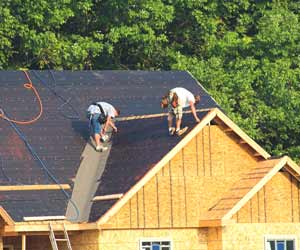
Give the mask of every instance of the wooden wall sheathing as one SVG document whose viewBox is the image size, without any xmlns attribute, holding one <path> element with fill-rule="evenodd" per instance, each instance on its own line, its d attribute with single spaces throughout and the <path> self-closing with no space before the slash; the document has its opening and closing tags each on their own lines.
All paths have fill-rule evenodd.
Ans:
<svg viewBox="0 0 300 250">
<path fill-rule="evenodd" d="M 208 236 L 207 238 L 208 250 L 223 250 L 222 245 L 222 228 L 220 227 L 211 227 L 213 228 L 208 228 Z"/>
<path fill-rule="evenodd" d="M 251 155 L 245 144 L 238 144 L 236 139 L 226 133 L 217 125 L 211 125 L 206 127 L 201 131 L 181 150 L 147 183 L 121 208 L 119 212 L 110 218 L 107 223 L 102 226 L 105 228 L 119 228 L 127 229 L 131 228 L 135 229 L 140 228 L 168 228 L 197 227 L 200 216 L 216 203 L 232 186 L 236 182 L 241 179 L 243 174 L 256 166 L 258 160 Z M 246 185 L 251 185 L 256 179 L 245 180 Z M 240 195 L 241 190 L 236 190 L 236 195 Z M 232 205 L 231 201 L 227 200 L 226 205 Z"/>
<path fill-rule="evenodd" d="M 265 244 L 264 240 L 266 235 L 287 235 L 294 236 L 296 240 L 297 248 L 298 249 L 300 242 L 299 232 L 300 230 L 300 223 L 237 223 L 228 225 L 222 229 L 222 250 L 260 250 L 265 249 Z"/>
<path fill-rule="evenodd" d="M 299 181 L 294 177 L 290 174 L 286 172 L 278 172 L 268 183 L 247 202 L 237 214 L 238 219 L 237 222 L 242 223 L 278 223 L 280 222 L 285 223 L 289 222 L 300 223 L 300 199 L 299 195 L 300 191 L 299 186 Z"/>
<path fill-rule="evenodd" d="M 137 229 L 135 230 L 105 230 L 101 231 L 100 238 L 100 243 L 99 245 L 101 250 L 113 250 L 118 249 L 135 250 L 139 249 L 139 243 L 141 239 L 168 239 L 172 241 L 173 246 L 172 250 L 210 250 L 207 246 L 207 229 L 162 229 L 158 230 L 144 229 Z M 218 249 L 212 249 L 215 250 L 220 250 Z"/>
</svg>

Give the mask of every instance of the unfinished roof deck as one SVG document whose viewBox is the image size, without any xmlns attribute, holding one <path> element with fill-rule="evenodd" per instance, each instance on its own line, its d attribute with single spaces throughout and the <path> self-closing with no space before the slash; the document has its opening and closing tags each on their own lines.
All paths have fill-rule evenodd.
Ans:
<svg viewBox="0 0 300 250">
<path fill-rule="evenodd" d="M 76 174 L 82 160 L 81 156 L 89 137 L 87 122 L 85 115 L 86 108 L 93 101 L 101 100 L 109 102 L 121 109 L 122 116 L 140 115 L 161 113 L 159 102 L 161 97 L 170 89 L 177 86 L 183 86 L 196 94 L 200 94 L 202 99 L 197 108 L 202 109 L 218 107 L 216 103 L 189 73 L 178 71 L 159 72 L 139 71 L 29 71 L 30 76 L 42 99 L 44 110 L 42 117 L 36 122 L 27 126 L 18 126 L 30 144 L 52 172 L 58 179 L 60 183 L 69 184 L 73 187 Z M 121 131 L 112 139 L 113 146 L 107 162 L 107 167 L 102 176 L 96 195 L 102 195 L 119 192 L 123 193 L 140 178 L 168 151 L 177 144 L 180 139 L 167 137 L 166 130 L 166 117 L 146 120 L 121 122 L 117 125 Z M 30 153 L 24 143 L 11 127 L 7 121 L 0 119 L 0 155 L 1 173 L 0 177 L 1 185 L 37 185 L 54 184 Z M 25 120 L 32 118 L 39 111 L 35 95 L 23 87 L 26 79 L 21 71 L 0 71 L 0 106 L 12 119 Z M 35 205 L 32 201 L 44 196 L 46 191 L 19 191 L 6 194 L 6 199 L 3 205 L 16 221 L 22 221 L 24 216 L 34 215 Z M 60 196 L 62 204 L 53 209 L 49 202 L 44 202 L 36 216 L 59 215 L 64 215 L 66 208 L 65 204 L 66 200 Z M 28 209 L 33 213 L 28 213 L 19 207 L 14 200 L 14 193 L 22 193 L 26 194 L 20 200 L 28 204 Z M 108 200 L 102 208 L 105 212 L 115 201 Z M 95 220 L 102 214 L 92 211 L 90 219 Z M 67 102 L 56 96 L 55 92 L 63 97 Z M 78 114 L 80 119 L 69 119 Z M 192 123 L 191 119 L 186 119 L 187 124 Z M 133 169 L 124 168 L 126 164 Z M 72 189 L 67 191 L 71 194 Z"/>
</svg>

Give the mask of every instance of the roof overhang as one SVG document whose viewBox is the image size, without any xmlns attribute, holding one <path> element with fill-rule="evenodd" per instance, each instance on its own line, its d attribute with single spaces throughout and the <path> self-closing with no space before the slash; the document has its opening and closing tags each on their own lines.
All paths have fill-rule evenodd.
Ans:
<svg viewBox="0 0 300 250">
<path fill-rule="evenodd" d="M 49 225 L 50 221 L 44 221 L 40 222 L 22 222 L 16 223 L 13 225 L 8 225 L 4 226 L 4 235 L 17 235 L 23 233 L 29 233 L 38 235 L 41 234 L 45 233 L 49 233 Z M 69 231 L 79 231 L 94 230 L 98 230 L 97 224 L 95 223 L 71 223 L 67 221 L 56 221 L 51 225 L 54 231 L 63 231 L 63 225 L 65 225 L 66 230 Z"/>
<path fill-rule="evenodd" d="M 209 110 L 209 111 L 203 119 L 168 153 L 139 181 L 112 206 L 97 222 L 100 228 L 103 228 L 105 223 L 114 215 L 118 212 L 125 203 L 138 192 L 142 186 L 143 186 L 161 170 L 167 163 L 201 131 L 205 126 L 211 123 L 211 121 L 217 118 L 220 121 L 228 128 L 241 138 L 241 140 L 245 141 L 247 145 L 253 149 L 256 154 L 264 159 L 270 158 L 270 155 L 261 147 L 247 135 L 229 118 L 218 108 L 214 108 Z"/>
<path fill-rule="evenodd" d="M 300 182 L 300 167 L 292 160 L 289 157 L 285 156 L 275 161 L 276 162 L 271 170 L 266 174 L 264 176 L 259 182 L 255 185 L 239 200 L 235 204 L 235 205 L 230 208 L 224 213 L 220 213 L 219 216 L 211 216 L 212 210 L 207 212 L 207 213 L 199 222 L 199 227 L 209 227 L 224 226 L 233 221 L 231 218 L 237 212 L 261 189 L 279 170 L 283 168 L 293 176 Z"/>
</svg>

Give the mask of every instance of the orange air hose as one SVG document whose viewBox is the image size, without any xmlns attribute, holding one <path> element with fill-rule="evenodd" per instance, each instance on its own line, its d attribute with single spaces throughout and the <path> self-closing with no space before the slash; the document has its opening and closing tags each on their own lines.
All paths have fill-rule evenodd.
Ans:
<svg viewBox="0 0 300 250">
<path fill-rule="evenodd" d="M 28 81 L 28 83 L 25 83 L 23 86 L 27 89 L 32 90 L 36 96 L 39 104 L 40 110 L 38 115 L 34 118 L 30 120 L 26 121 L 20 121 L 11 119 L 7 117 L 2 109 L 0 109 L 0 118 L 4 119 L 11 122 L 22 125 L 26 125 L 31 124 L 37 121 L 41 116 L 43 112 L 43 107 L 41 99 L 38 92 L 34 86 L 27 72 L 23 70 L 23 74 L 24 73 L 26 78 Z"/>
</svg>

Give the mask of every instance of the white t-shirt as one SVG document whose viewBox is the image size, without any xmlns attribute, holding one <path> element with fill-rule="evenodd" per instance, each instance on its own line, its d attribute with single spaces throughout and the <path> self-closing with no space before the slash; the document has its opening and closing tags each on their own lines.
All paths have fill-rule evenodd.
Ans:
<svg viewBox="0 0 300 250">
<path fill-rule="evenodd" d="M 191 92 L 184 88 L 181 87 L 177 87 L 170 90 L 170 94 L 172 95 L 172 93 L 176 93 L 178 97 L 178 104 L 184 108 L 190 106 L 190 102 L 191 102 L 195 103 L 195 99 L 194 96 Z"/>
<path fill-rule="evenodd" d="M 101 105 L 102 108 L 105 114 L 105 115 L 109 116 L 113 118 L 115 117 L 115 109 L 111 104 L 104 102 L 97 102 L 97 104 Z M 95 105 L 94 106 L 93 104 L 88 107 L 87 112 L 89 112 L 91 114 L 100 114 L 101 112 L 99 107 Z"/>
</svg>

